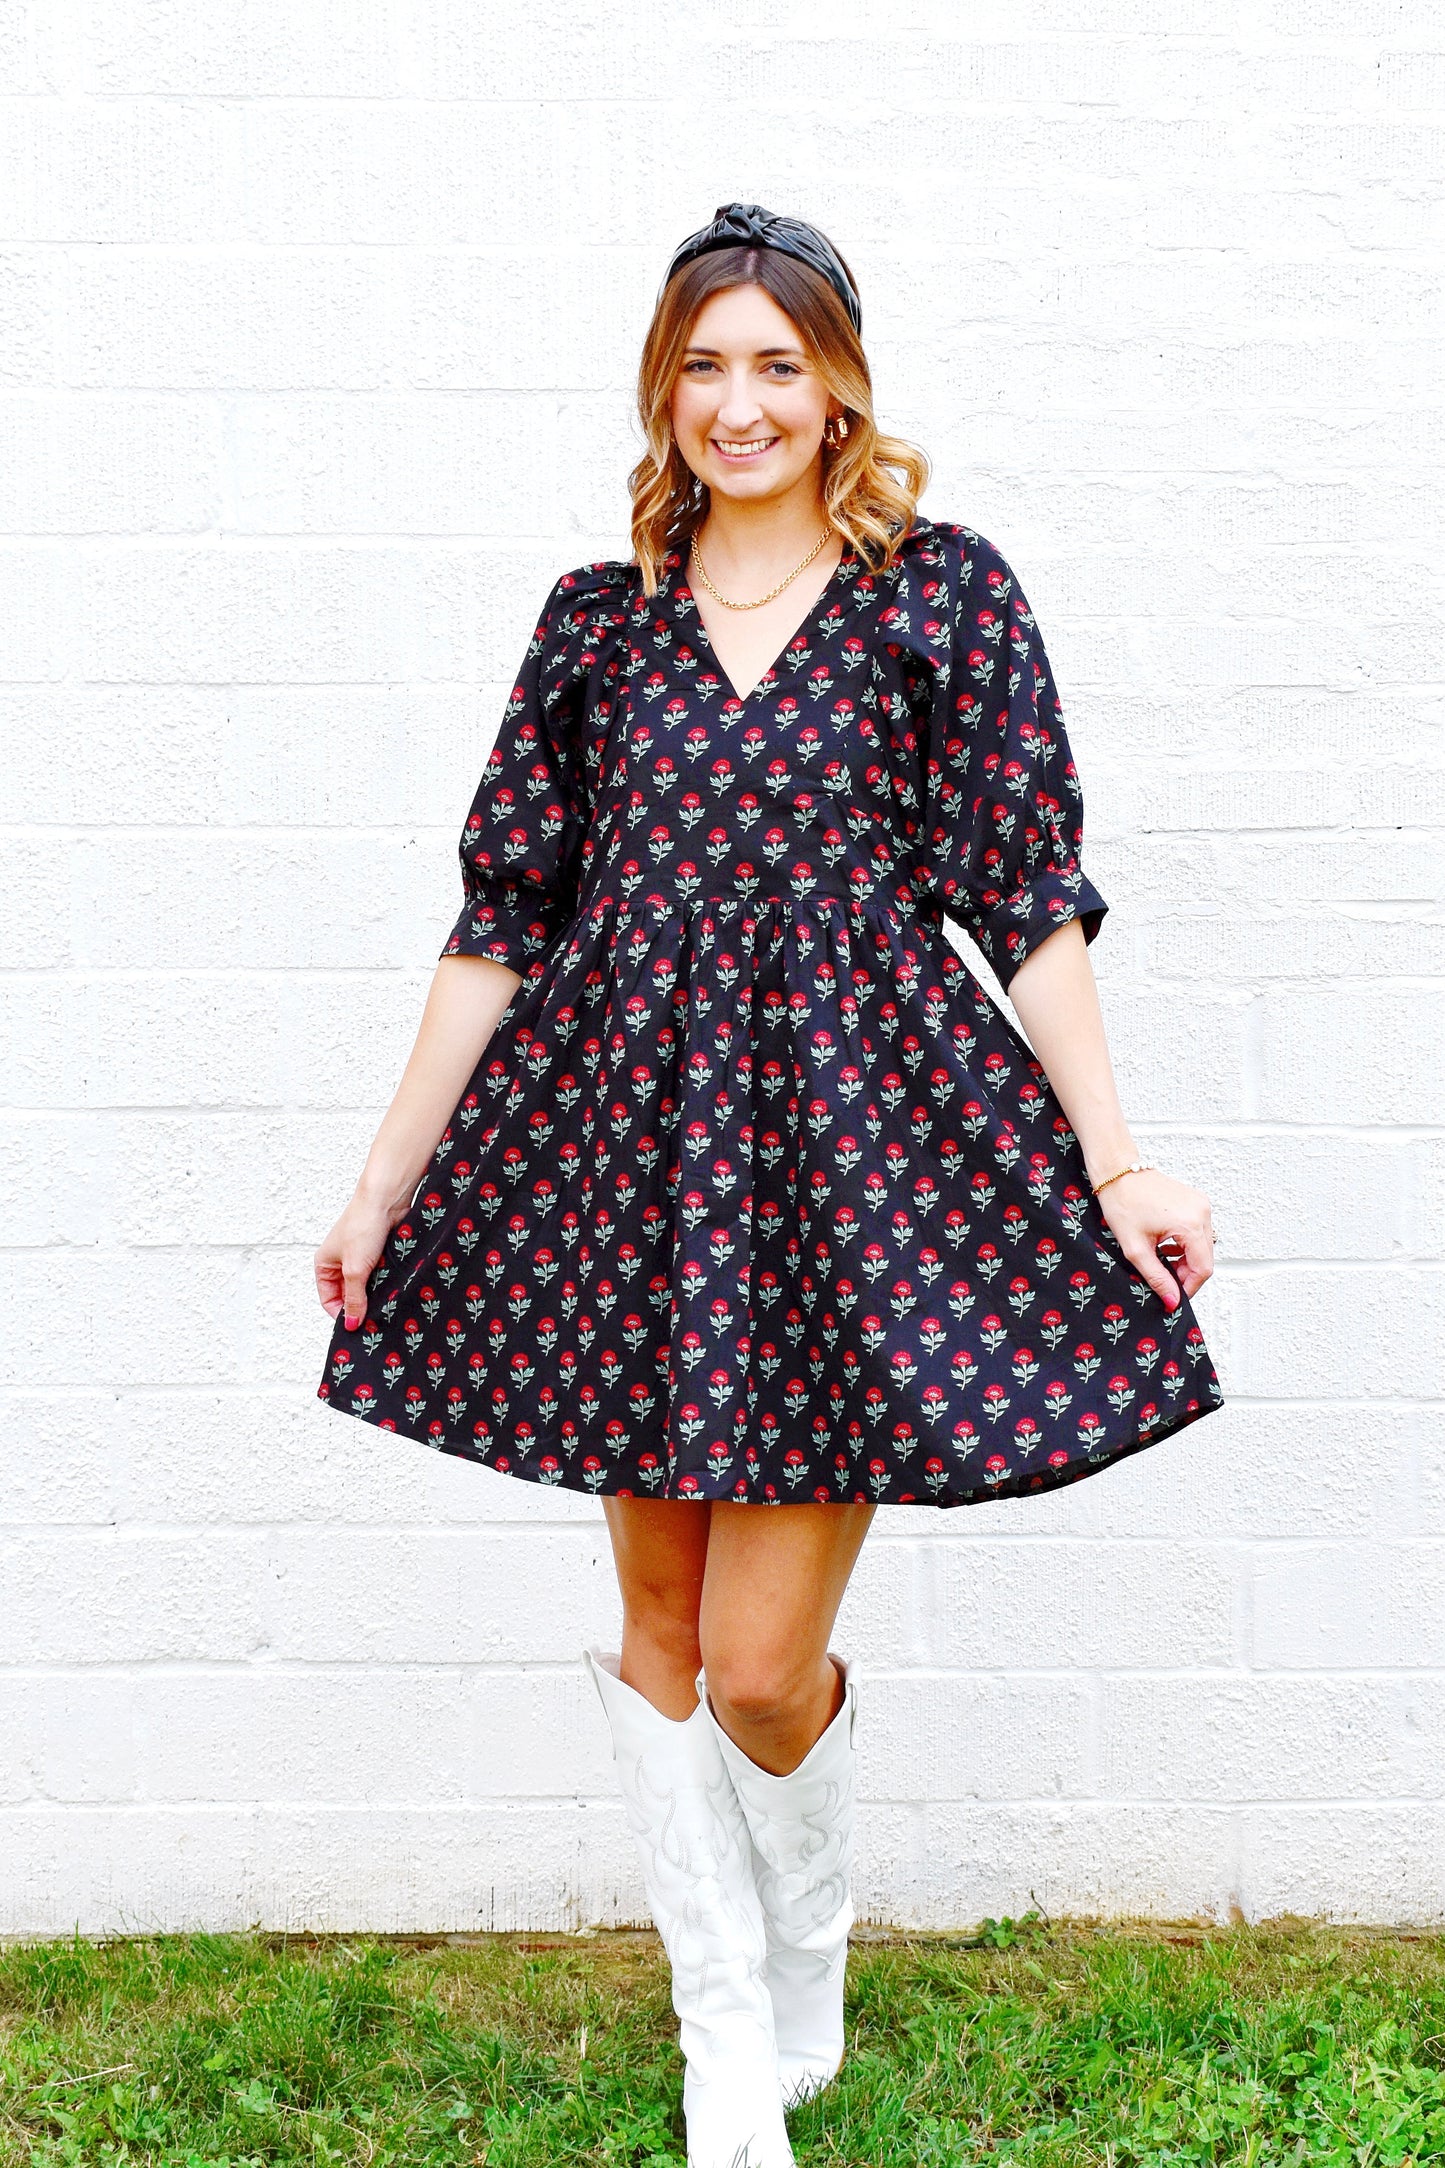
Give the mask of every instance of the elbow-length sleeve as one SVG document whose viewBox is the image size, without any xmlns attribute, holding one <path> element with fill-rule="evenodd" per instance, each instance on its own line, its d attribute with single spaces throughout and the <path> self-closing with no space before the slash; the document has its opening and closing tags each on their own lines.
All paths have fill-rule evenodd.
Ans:
<svg viewBox="0 0 1445 2168">
<path fill-rule="evenodd" d="M 1082 795 L 1050 666 L 1027 600 L 1011 568 L 980 539 L 962 561 L 947 667 L 935 695 L 928 766 L 929 805 L 927 848 L 934 884 L 944 910 L 967 927 L 1005 989 L 1024 960 L 1057 928 L 1076 919 L 1092 942 L 1109 906 L 1082 869 Z"/>
<path fill-rule="evenodd" d="M 555 582 L 533 633 L 458 843 L 465 902 L 440 955 L 470 955 L 496 961 L 521 974 L 548 947 L 575 910 L 585 814 L 580 709 L 594 655 L 588 640 L 587 581 L 568 573 Z"/>
</svg>

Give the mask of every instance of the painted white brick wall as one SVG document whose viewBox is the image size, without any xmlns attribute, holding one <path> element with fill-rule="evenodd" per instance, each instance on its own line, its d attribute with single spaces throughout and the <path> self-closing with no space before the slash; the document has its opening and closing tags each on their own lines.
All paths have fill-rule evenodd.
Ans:
<svg viewBox="0 0 1445 2168">
<path fill-rule="evenodd" d="M 1215 1196 L 1223 1264 L 1198 1306 L 1229 1397 L 1228 1412 L 1061 1497 L 875 1522 L 839 1634 L 864 1665 L 862 1915 L 938 1925 L 1026 1909 L 1445 1920 L 1445 1260 L 1442 397 L 1445 39 L 1393 0 L 1051 0 L 736 5 L 477 6 L 476 0 L 2 0 L 0 22 L 0 711 L 4 735 L 6 1200 L 0 1496 L 0 1931 L 244 1925 L 415 1929 L 632 1920 L 643 1901 L 579 1647 L 615 1635 L 617 1607 L 601 1515 L 338 1419 L 313 1399 L 327 1335 L 309 1269 L 398 1076 L 459 890 L 454 843 L 518 656 L 557 571 L 624 546 L 634 360 L 667 249 L 734 194 L 818 219 L 856 265 L 882 414 L 936 459 L 927 509 L 977 525 L 1014 561 L 1045 631 L 1086 787 L 1088 859 L 1114 910 L 1096 950 L 1126 1104 L 1150 1150 Z"/>
</svg>

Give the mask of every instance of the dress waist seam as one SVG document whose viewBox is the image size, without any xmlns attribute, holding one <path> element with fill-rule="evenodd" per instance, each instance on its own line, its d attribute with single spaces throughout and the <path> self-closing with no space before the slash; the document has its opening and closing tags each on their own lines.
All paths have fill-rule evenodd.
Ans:
<svg viewBox="0 0 1445 2168">
<path fill-rule="evenodd" d="M 859 896 L 847 891 L 815 888 L 797 896 L 777 894 L 742 896 L 727 892 L 700 892 L 692 895 L 660 894 L 654 891 L 631 897 L 594 893 L 580 901 L 560 931 L 566 933 L 605 913 L 622 918 L 643 917 L 656 919 L 725 913 L 757 917 L 776 912 L 795 913 L 837 908 L 859 916 L 884 916 L 897 920 L 941 921 L 941 906 L 905 889 L 901 898 L 895 894 Z"/>
</svg>

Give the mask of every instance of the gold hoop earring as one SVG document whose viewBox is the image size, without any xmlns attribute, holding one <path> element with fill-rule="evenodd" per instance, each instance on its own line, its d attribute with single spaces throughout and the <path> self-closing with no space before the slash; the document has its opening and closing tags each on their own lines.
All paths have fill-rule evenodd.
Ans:
<svg viewBox="0 0 1445 2168">
<path fill-rule="evenodd" d="M 848 419 L 845 413 L 835 417 L 830 417 L 825 423 L 823 434 L 824 440 L 831 448 L 836 449 L 846 440 L 849 429 Z"/>
</svg>

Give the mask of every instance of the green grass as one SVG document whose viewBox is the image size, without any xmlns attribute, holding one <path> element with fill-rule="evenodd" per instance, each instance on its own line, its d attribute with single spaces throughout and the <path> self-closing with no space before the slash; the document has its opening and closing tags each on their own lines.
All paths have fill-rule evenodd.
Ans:
<svg viewBox="0 0 1445 2168">
<path fill-rule="evenodd" d="M 680 2068 L 661 1952 L 649 1935 L 396 1940 L 192 1936 L 94 1945 L 78 1941 L 0 1948 L 0 2161 L 42 2168 L 84 2163 L 143 2163 L 149 2168 L 242 2168 L 271 2163 L 486 2163 L 488 2168 L 681 2168 Z M 1032 1914 L 965 1936 L 861 1940 L 849 1957 L 849 2054 L 839 2081 L 789 2119 L 800 2167 L 922 2168 L 985 2161 L 1049 2168 L 1160 2168 L 1165 2164 L 1349 2163 L 1378 2168 L 1445 2160 L 1445 1937 L 1325 1928 L 1289 1921 L 1233 1928 L 1048 1925 Z"/>
</svg>

